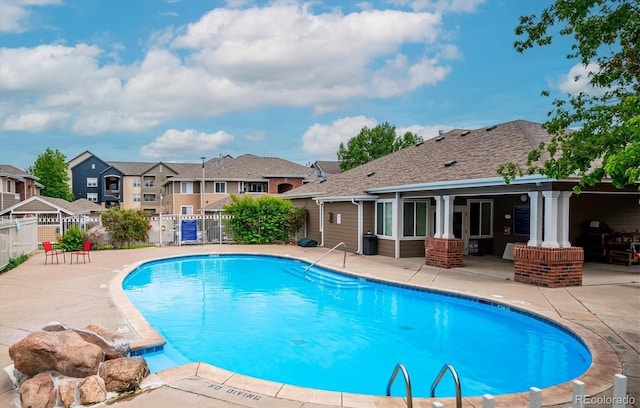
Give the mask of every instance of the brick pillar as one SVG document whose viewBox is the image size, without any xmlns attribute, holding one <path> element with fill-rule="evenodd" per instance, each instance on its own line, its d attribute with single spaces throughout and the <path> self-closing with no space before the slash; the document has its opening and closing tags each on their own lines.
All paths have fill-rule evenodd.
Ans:
<svg viewBox="0 0 640 408">
<path fill-rule="evenodd" d="M 514 258 L 514 281 L 519 282 L 526 283 L 553 288 L 569 286 L 582 286 L 582 269 L 584 258 L 584 254 L 583 249 L 579 247 L 559 248 L 548 248 L 523 245 L 516 245 L 513 252 Z"/>
<path fill-rule="evenodd" d="M 428 237 L 425 240 L 425 264 L 428 265 L 444 268 L 461 267 L 463 266 L 463 240 L 455 238 L 451 239 Z"/>
</svg>

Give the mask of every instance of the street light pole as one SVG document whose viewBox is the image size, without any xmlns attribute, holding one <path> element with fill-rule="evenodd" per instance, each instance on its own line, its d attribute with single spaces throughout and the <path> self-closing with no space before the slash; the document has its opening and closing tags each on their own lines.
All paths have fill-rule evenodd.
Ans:
<svg viewBox="0 0 640 408">
<path fill-rule="evenodd" d="M 204 246 L 205 236 L 205 212 L 204 207 L 205 199 L 204 201 L 205 183 L 205 166 L 204 168 L 205 157 L 203 156 L 199 159 L 201 159 L 202 165 L 202 170 L 201 193 L 201 207 L 202 229 L 202 243 Z"/>
</svg>

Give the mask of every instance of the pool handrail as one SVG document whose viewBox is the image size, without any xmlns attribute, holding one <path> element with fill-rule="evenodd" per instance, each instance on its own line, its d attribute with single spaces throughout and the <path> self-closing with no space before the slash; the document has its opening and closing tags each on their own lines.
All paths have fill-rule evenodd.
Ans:
<svg viewBox="0 0 640 408">
<path fill-rule="evenodd" d="M 412 408 L 412 394 L 411 383 L 409 375 L 407 370 L 403 363 L 397 363 L 394 369 L 387 385 L 386 392 L 386 396 L 391 396 L 391 388 L 394 381 L 399 371 L 401 371 L 403 375 L 405 383 L 407 408 Z"/>
<path fill-rule="evenodd" d="M 462 406 L 461 391 L 461 387 L 459 377 L 454 367 L 449 363 L 445 363 L 439 373 L 437 377 L 434 381 L 431 387 L 431 398 L 435 398 L 435 390 L 437 386 L 448 369 L 450 371 L 453 377 L 455 383 L 456 391 L 456 407 L 461 408 Z"/>
<path fill-rule="evenodd" d="M 315 261 L 305 268 L 303 272 L 305 272 L 330 253 L 338 247 L 338 246 L 343 245 L 344 247 L 343 265 L 342 267 L 344 268 L 346 264 L 346 258 L 347 246 L 344 242 L 340 242 L 337 244 L 327 252 L 320 257 Z"/>
</svg>

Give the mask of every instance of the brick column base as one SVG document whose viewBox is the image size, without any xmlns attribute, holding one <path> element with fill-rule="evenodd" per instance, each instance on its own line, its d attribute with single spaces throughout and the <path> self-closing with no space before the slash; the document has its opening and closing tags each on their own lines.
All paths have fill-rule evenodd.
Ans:
<svg viewBox="0 0 640 408">
<path fill-rule="evenodd" d="M 514 258 L 514 281 L 519 282 L 526 283 L 553 288 L 571 286 L 582 286 L 582 269 L 584 258 L 583 248 L 579 247 L 559 248 L 546 248 L 523 245 L 516 245 L 513 252 Z"/>
<path fill-rule="evenodd" d="M 462 239 L 449 239 L 429 237 L 425 239 L 425 264 L 427 265 L 445 268 L 459 267 L 463 266 L 463 243 Z"/>
</svg>

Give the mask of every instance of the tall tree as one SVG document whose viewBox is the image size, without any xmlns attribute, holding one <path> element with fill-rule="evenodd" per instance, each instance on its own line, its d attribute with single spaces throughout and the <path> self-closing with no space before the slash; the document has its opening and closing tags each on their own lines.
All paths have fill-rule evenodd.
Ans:
<svg viewBox="0 0 640 408">
<path fill-rule="evenodd" d="M 27 172 L 37 177 L 42 185 L 41 195 L 49 197 L 62 198 L 71 202 L 74 197 L 69 187 L 68 183 L 69 179 L 68 174 L 68 166 L 65 155 L 60 152 L 56 149 L 55 151 L 48 147 L 43 154 L 39 155 L 33 165 L 27 169 Z"/>
<path fill-rule="evenodd" d="M 548 144 L 543 144 L 529 154 L 528 168 L 521 168 L 511 162 L 500 167 L 499 171 L 508 181 L 519 175 L 536 173 L 559 179 L 574 175 L 580 176 L 580 182 L 574 189 L 579 192 L 581 187 L 594 184 L 608 177 L 618 189 L 635 183 L 640 179 L 640 3 L 636 0 L 557 0 L 538 15 L 522 16 L 515 32 L 521 38 L 513 44 L 518 53 L 537 46 L 546 46 L 552 43 L 553 35 L 573 37 L 574 41 L 566 57 L 577 60 L 586 70 L 584 75 L 592 88 L 575 95 L 567 95 L 565 99 L 555 99 L 544 126 L 553 137 Z M 550 158 L 538 166 L 532 164 L 542 157 L 547 152 Z M 576 75 L 575 81 L 586 79 Z M 549 96 L 549 91 L 544 91 L 543 96 Z"/>
<path fill-rule="evenodd" d="M 422 137 L 407 131 L 403 136 L 397 136 L 395 127 L 386 122 L 373 128 L 363 127 L 359 134 L 348 141 L 346 148 L 342 142 L 337 153 L 340 168 L 343 170 L 348 170 L 416 143 L 423 141 Z"/>
</svg>

